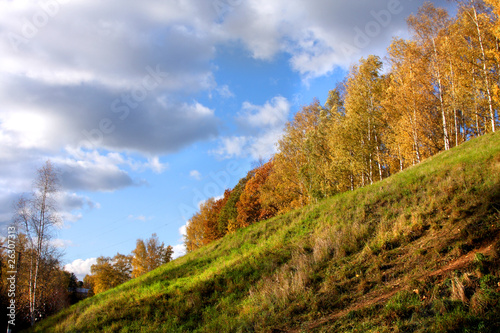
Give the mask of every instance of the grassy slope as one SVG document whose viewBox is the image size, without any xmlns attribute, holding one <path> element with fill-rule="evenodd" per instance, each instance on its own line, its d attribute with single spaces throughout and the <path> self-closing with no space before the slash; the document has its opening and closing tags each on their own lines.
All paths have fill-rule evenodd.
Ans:
<svg viewBox="0 0 500 333">
<path fill-rule="evenodd" d="M 328 331 L 376 332 L 500 331 L 500 272 L 498 255 L 500 247 L 500 132 L 473 140 L 374 185 L 335 197 L 239 231 L 114 289 L 86 300 L 38 324 L 33 331 L 38 332 L 117 332 L 233 332 Z"/>
</svg>

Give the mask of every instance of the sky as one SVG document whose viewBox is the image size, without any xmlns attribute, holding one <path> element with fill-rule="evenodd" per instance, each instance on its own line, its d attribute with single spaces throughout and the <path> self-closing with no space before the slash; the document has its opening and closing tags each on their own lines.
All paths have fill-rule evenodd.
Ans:
<svg viewBox="0 0 500 333">
<path fill-rule="evenodd" d="M 58 199 L 62 223 L 54 229 L 52 243 L 63 251 L 62 264 L 82 280 L 98 256 L 113 256 L 117 253 L 130 254 L 138 238 L 145 239 L 156 233 L 161 241 L 174 247 L 176 258 L 184 254 L 183 235 L 187 222 L 205 199 L 221 196 L 226 188 L 232 188 L 259 160 L 271 158 L 285 125 L 301 107 L 312 103 L 315 97 L 324 105 L 328 94 L 361 57 L 373 54 L 383 57 L 393 37 L 408 37 L 406 18 L 417 11 L 424 1 L 412 0 L 360 0 L 342 1 L 320 0 L 151 0 L 141 1 L 119 0 L 98 1 L 94 0 L 1 0 L 0 5 L 0 231 L 4 236 L 14 214 L 13 204 L 20 195 L 30 191 L 35 172 L 49 159 L 61 172 L 61 192 Z M 438 6 L 450 5 L 444 1 L 433 1 Z"/>
</svg>

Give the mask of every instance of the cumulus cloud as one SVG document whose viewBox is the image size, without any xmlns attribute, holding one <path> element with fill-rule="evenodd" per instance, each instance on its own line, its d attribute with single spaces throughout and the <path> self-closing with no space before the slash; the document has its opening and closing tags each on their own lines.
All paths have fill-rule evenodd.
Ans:
<svg viewBox="0 0 500 333">
<path fill-rule="evenodd" d="M 247 145 L 249 138 L 245 136 L 232 136 L 228 137 L 222 137 L 219 141 L 219 148 L 211 151 L 214 154 L 220 157 L 225 158 L 241 157 L 245 156 L 247 152 L 246 152 L 245 148 Z"/>
<path fill-rule="evenodd" d="M 65 164 L 61 165 L 62 173 L 62 183 L 64 187 L 70 190 L 103 191 L 112 191 L 134 185 L 134 182 L 128 174 L 114 165 L 85 164 L 74 161 L 69 161 Z"/>
<path fill-rule="evenodd" d="M 184 243 L 180 243 L 182 244 L 173 245 L 174 254 L 173 255 L 173 259 L 175 259 L 184 255 L 188 252 L 187 251 Z M 186 235 L 186 230 L 187 224 L 185 224 L 178 229 L 179 233 L 182 237 L 183 239 Z M 181 241 L 183 240 L 182 238 Z"/>
<path fill-rule="evenodd" d="M 290 104 L 287 99 L 281 96 L 277 96 L 270 101 L 266 102 L 263 106 L 255 105 L 247 101 L 243 103 L 242 110 L 238 118 L 241 127 L 249 127 L 253 130 L 258 130 L 261 128 L 274 128 L 283 126 L 288 119 L 290 108 Z"/>
<path fill-rule="evenodd" d="M 187 234 L 186 229 L 187 225 L 188 224 L 184 225 L 179 228 L 179 232 L 181 236 L 185 236 Z"/>
<path fill-rule="evenodd" d="M 176 244 L 178 245 L 174 245 L 173 248 L 174 253 L 173 254 L 173 259 L 175 259 L 185 255 L 187 252 L 187 251 L 184 244 Z"/>
<path fill-rule="evenodd" d="M 217 88 L 217 91 L 220 96 L 224 98 L 230 98 L 235 96 L 231 90 L 230 89 L 228 85 L 224 85 L 222 86 Z"/>
<path fill-rule="evenodd" d="M 150 168 L 154 173 L 160 174 L 164 172 L 168 167 L 168 164 L 164 164 L 160 162 L 160 160 L 158 156 L 156 156 L 152 158 L 149 158 L 147 163 L 145 165 L 146 168 Z"/>
<path fill-rule="evenodd" d="M 27 149 L 47 149 L 55 151 L 66 145 L 96 149 L 103 148 L 120 151 L 133 151 L 148 155 L 155 155 L 174 152 L 194 142 L 217 135 L 217 123 L 213 111 L 196 102 L 185 102 L 183 96 L 216 87 L 210 65 L 215 53 L 215 37 L 207 33 L 216 14 L 209 4 L 203 1 L 133 4 L 125 6 L 119 1 L 110 1 L 103 4 L 93 1 L 85 2 L 77 1 L 60 3 L 52 0 L 50 4 L 31 2 L 1 2 L 0 7 L 2 18 L 0 25 L 0 96 L 3 102 L 0 114 L 0 142 L 3 146 Z M 231 92 L 224 88 L 220 91 L 227 95 Z"/>
<path fill-rule="evenodd" d="M 66 145 L 76 148 L 81 147 L 92 149 L 104 148 L 117 151 L 130 151 L 155 155 L 174 152 L 196 141 L 210 138 L 217 134 L 217 121 L 212 110 L 196 102 L 189 103 L 176 101 L 161 91 L 134 95 L 134 91 L 115 92 L 100 84 L 71 86 L 51 85 L 26 77 L 8 75 L 0 80 L 0 96 L 5 102 L 0 118 L 3 134 L 0 138 L 6 146 L 15 146 L 19 148 L 56 149 Z M 31 96 L 28 99 L 22 96 Z"/>
<path fill-rule="evenodd" d="M 263 105 L 255 105 L 249 102 L 244 102 L 240 114 L 236 117 L 236 121 L 239 125 L 241 131 L 247 135 L 241 136 L 236 136 L 222 137 L 219 141 L 219 147 L 211 152 L 215 155 L 224 158 L 245 157 L 250 156 L 254 159 L 269 158 L 276 152 L 276 143 L 281 138 L 284 127 L 289 117 L 291 105 L 287 99 L 281 96 L 277 96 Z"/>
<path fill-rule="evenodd" d="M 63 158 L 56 158 L 54 161 L 61 171 L 61 181 L 64 188 L 70 190 L 77 190 L 98 191 L 111 192 L 126 187 L 143 185 L 143 180 L 134 180 L 130 177 L 129 173 L 122 168 L 127 167 L 134 171 L 142 172 L 147 170 L 151 170 L 156 173 L 160 173 L 168 168 L 168 164 L 160 161 L 159 157 L 148 158 L 147 161 L 142 161 L 111 152 L 107 153 L 101 153 L 95 150 L 91 151 L 66 148 L 69 157 Z"/>
<path fill-rule="evenodd" d="M 96 209 L 100 209 L 100 204 L 92 200 L 88 197 L 72 192 L 64 191 L 60 193 L 58 200 L 59 209 L 59 213 L 65 226 L 67 222 L 76 222 L 83 217 L 83 212 L 87 212 Z"/>
<path fill-rule="evenodd" d="M 384 54 L 393 36 L 406 34 L 406 17 L 422 5 L 425 1 L 397 0 L 374 1 L 370 0 L 342 1 L 314 0 L 310 1 L 290 0 L 279 0 L 273 1 L 257 0 L 243 2 L 226 17 L 222 30 L 227 38 L 232 38 L 242 41 L 256 59 L 271 59 L 279 52 L 287 52 L 290 56 L 290 66 L 306 78 L 317 77 L 330 72 L 337 66 L 347 67 L 352 62 L 363 56 L 370 54 Z M 445 0 L 433 1 L 440 6 L 451 6 Z"/>
<path fill-rule="evenodd" d="M 65 210 L 70 211 L 77 210 L 86 209 L 90 210 L 96 208 L 100 208 L 100 204 L 93 201 L 88 197 L 77 194 L 75 193 L 63 192 L 59 199 L 59 205 Z"/>
<path fill-rule="evenodd" d="M 80 281 L 82 281 L 86 274 L 87 275 L 91 273 L 91 266 L 97 262 L 97 258 L 90 258 L 86 259 L 77 259 L 75 260 L 71 263 L 67 264 L 64 266 L 64 270 L 74 273 Z"/>
</svg>

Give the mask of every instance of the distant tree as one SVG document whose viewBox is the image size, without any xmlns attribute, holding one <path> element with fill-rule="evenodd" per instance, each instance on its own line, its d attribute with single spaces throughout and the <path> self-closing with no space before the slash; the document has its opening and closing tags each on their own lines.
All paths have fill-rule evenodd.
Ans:
<svg viewBox="0 0 500 333">
<path fill-rule="evenodd" d="M 167 263 L 171 261 L 172 261 L 174 252 L 173 247 L 170 245 L 168 245 L 165 249 L 164 247 L 163 258 L 162 263 Z"/>
<path fill-rule="evenodd" d="M 90 274 L 86 274 L 83 280 L 83 288 L 89 289 L 88 296 L 92 296 L 95 294 L 93 288 L 94 290 L 94 277 Z"/>
<path fill-rule="evenodd" d="M 160 243 L 158 236 L 154 233 L 151 237 L 145 241 L 141 239 L 137 239 L 136 248 L 132 252 L 133 257 L 131 261 L 132 271 L 132 277 L 137 277 L 153 270 L 165 263 L 171 260 L 173 250 L 171 246 L 165 247 L 164 242 Z"/>
<path fill-rule="evenodd" d="M 93 293 L 96 294 L 103 292 L 111 288 L 113 288 L 127 281 L 131 278 L 132 264 L 132 257 L 117 253 L 113 258 L 101 256 L 97 258 L 97 263 L 91 266 L 91 275 L 84 279 L 84 283 L 91 285 Z"/>
</svg>

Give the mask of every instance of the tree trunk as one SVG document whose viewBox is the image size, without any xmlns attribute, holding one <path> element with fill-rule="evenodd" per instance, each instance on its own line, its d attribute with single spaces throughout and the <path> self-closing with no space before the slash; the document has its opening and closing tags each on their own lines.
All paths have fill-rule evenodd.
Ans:
<svg viewBox="0 0 500 333">
<path fill-rule="evenodd" d="M 482 65 L 483 72 L 486 88 L 491 124 L 492 132 L 495 132 L 495 122 L 496 118 L 495 115 L 495 111 L 493 107 L 493 103 L 491 93 L 487 67 L 486 64 L 486 56 L 484 48 L 482 36 L 476 9 L 473 4 L 472 6 L 474 16 L 473 21 L 476 27 L 481 52 L 482 60 Z"/>
<path fill-rule="evenodd" d="M 446 117 L 443 97 L 442 92 L 441 74 L 440 73 L 439 67 L 436 63 L 438 58 L 437 50 L 434 39 L 432 39 L 433 48 L 434 56 L 435 57 L 434 62 L 435 70 L 437 75 L 438 87 L 439 90 L 438 95 L 439 98 L 442 117 L 442 123 L 444 138 L 444 146 L 445 150 L 449 150 L 450 148 L 449 136 L 448 134 Z"/>
</svg>

